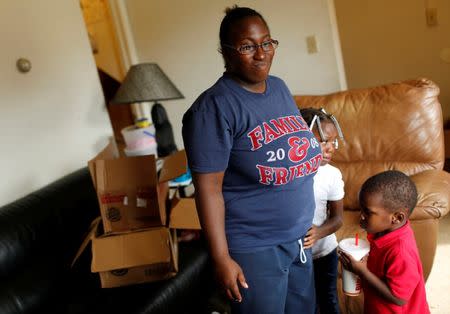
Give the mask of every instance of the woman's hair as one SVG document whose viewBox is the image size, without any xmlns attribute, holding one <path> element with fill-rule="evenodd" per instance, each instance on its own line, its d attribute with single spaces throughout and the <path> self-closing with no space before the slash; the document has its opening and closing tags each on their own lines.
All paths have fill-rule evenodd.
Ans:
<svg viewBox="0 0 450 314">
<path fill-rule="evenodd" d="M 304 108 L 300 109 L 300 113 L 310 129 L 311 131 L 316 126 L 320 136 L 323 140 L 323 132 L 321 127 L 321 123 L 326 122 L 334 124 L 338 133 L 340 139 L 343 140 L 343 134 L 340 126 L 336 118 L 331 114 L 326 113 L 326 111 L 322 108 L 319 109 L 310 107 L 311 108 Z"/>
<path fill-rule="evenodd" d="M 229 7 L 225 9 L 225 16 L 222 21 L 220 27 L 220 31 L 219 35 L 221 48 L 223 44 L 229 44 L 229 37 L 231 29 L 235 23 L 245 18 L 255 16 L 260 18 L 265 24 L 268 29 L 268 26 L 265 20 L 260 13 L 250 8 L 246 7 L 239 7 L 235 4 L 232 8 Z"/>
<path fill-rule="evenodd" d="M 418 193 L 415 184 L 407 175 L 402 172 L 394 170 L 389 170 L 377 174 L 371 177 L 364 182 L 361 188 L 360 197 L 364 194 L 373 193 L 381 193 L 383 206 L 387 209 L 393 212 L 404 208 L 408 209 L 408 214 L 411 214 L 417 203 Z"/>
</svg>

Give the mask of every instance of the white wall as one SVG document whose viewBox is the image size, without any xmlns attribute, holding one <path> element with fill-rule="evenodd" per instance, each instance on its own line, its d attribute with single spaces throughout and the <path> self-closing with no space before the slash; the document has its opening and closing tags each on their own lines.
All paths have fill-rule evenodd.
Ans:
<svg viewBox="0 0 450 314">
<path fill-rule="evenodd" d="M 349 88 L 358 88 L 418 77 L 426 77 L 433 80 L 440 86 L 441 92 L 439 99 L 443 108 L 444 119 L 450 120 L 450 63 L 441 59 L 440 55 L 443 49 L 450 49 L 450 0 L 442 0 L 335 0 L 336 13 L 341 40 L 342 50 Z M 425 6 L 437 7 L 438 26 L 426 26 Z"/>
<path fill-rule="evenodd" d="M 78 1 L 42 0 L 38 1 L 16 0 L 0 1 L 0 38 L 2 45 L 0 52 L 0 124 L 1 128 L 0 137 L 1 154 L 0 159 L 0 205 L 5 204 L 75 170 L 85 166 L 88 159 L 92 158 L 106 143 L 108 138 L 112 134 L 94 61 L 83 22 Z M 15 63 L 20 56 L 30 59 L 32 63 L 32 70 L 25 74 L 17 72 Z"/>
<path fill-rule="evenodd" d="M 219 27 L 226 7 L 235 4 L 242 6 L 249 6 L 259 11 L 265 18 L 269 25 L 273 37 L 281 41 L 273 62 L 271 73 L 284 79 L 294 94 L 303 93 L 324 93 L 339 90 L 342 83 L 339 79 L 338 63 L 340 52 L 336 53 L 332 27 L 329 9 L 330 0 L 261 0 L 257 1 L 195 0 L 188 1 L 182 0 L 150 1 L 136 0 L 125 1 L 139 62 L 156 62 L 171 79 L 184 95 L 186 99 L 162 102 L 167 110 L 174 129 L 175 138 L 178 146 L 182 148 L 181 127 L 182 115 L 201 92 L 213 84 L 223 72 L 223 61 L 217 50 L 219 46 Z M 319 54 L 307 54 L 305 37 L 315 35 L 318 42 Z"/>
</svg>

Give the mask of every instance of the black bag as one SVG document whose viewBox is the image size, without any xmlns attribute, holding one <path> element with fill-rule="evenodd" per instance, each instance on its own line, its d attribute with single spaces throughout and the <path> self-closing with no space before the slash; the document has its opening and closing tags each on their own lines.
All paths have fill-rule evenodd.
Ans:
<svg viewBox="0 0 450 314">
<path fill-rule="evenodd" d="M 169 121 L 165 108 L 159 103 L 155 103 L 152 107 L 151 111 L 151 115 L 155 128 L 155 133 L 157 144 L 157 149 L 158 157 L 164 157 L 178 151 L 174 138 L 173 131 L 171 124 Z"/>
</svg>

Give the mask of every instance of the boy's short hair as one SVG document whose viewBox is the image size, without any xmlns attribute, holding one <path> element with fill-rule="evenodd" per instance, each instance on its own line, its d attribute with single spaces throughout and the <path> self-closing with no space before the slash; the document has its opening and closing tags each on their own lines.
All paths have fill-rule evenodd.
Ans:
<svg viewBox="0 0 450 314">
<path fill-rule="evenodd" d="M 408 215 L 411 214 L 417 203 L 418 194 L 417 189 L 413 181 L 407 175 L 400 171 L 392 170 L 388 170 L 375 175 L 366 180 L 361 187 L 360 196 L 367 193 L 381 193 L 383 200 L 383 206 L 387 209 L 393 212 L 403 208 L 408 208 Z"/>
</svg>

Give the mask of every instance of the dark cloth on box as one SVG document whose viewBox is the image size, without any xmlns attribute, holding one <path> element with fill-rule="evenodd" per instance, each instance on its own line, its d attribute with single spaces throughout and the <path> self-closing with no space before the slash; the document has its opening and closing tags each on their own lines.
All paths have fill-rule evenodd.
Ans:
<svg viewBox="0 0 450 314">
<path fill-rule="evenodd" d="M 163 106 L 159 103 L 155 103 L 152 107 L 151 112 L 152 120 L 154 124 L 155 128 L 155 133 L 157 144 L 157 152 L 159 157 L 164 157 L 169 155 L 177 151 L 177 147 L 175 143 L 172 126 L 168 118 L 167 112 Z"/>
</svg>

